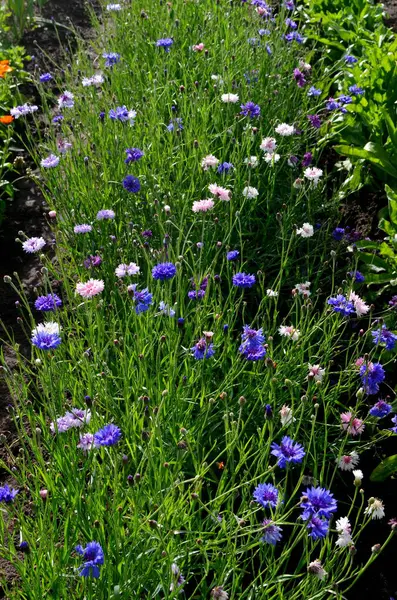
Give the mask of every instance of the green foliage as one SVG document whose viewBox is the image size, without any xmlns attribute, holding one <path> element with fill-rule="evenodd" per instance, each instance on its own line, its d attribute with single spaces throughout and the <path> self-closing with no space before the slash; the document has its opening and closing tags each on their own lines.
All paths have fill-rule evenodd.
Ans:
<svg viewBox="0 0 397 600">
<path fill-rule="evenodd" d="M 370 476 L 370 480 L 374 482 L 383 482 L 389 477 L 393 475 L 397 472 L 397 455 L 392 455 L 383 460 L 372 472 Z"/>
</svg>

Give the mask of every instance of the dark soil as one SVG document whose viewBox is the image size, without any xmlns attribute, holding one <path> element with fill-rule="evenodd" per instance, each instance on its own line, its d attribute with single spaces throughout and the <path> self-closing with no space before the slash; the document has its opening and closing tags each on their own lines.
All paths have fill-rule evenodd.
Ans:
<svg viewBox="0 0 397 600">
<path fill-rule="evenodd" d="M 382 3 L 384 3 L 385 10 L 387 14 L 385 21 L 387 25 L 393 29 L 397 29 L 397 0 L 386 0 Z"/>
</svg>

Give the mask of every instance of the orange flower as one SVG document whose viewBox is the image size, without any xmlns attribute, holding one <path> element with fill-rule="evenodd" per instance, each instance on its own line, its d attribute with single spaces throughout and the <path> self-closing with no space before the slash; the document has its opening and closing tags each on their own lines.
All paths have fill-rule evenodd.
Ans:
<svg viewBox="0 0 397 600">
<path fill-rule="evenodd" d="M 0 123 L 8 125 L 9 124 L 14 120 L 14 117 L 10 115 L 0 116 Z"/>
<path fill-rule="evenodd" d="M 8 60 L 3 60 L 1 61 L 0 62 L 0 78 L 3 78 L 6 73 L 13 71 L 13 69 L 14 68 L 10 67 L 9 62 Z"/>
</svg>

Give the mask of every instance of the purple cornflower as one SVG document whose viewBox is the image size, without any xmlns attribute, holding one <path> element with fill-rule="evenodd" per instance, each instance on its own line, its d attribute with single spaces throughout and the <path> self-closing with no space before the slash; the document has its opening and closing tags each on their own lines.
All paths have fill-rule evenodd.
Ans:
<svg viewBox="0 0 397 600">
<path fill-rule="evenodd" d="M 397 295 L 394 295 L 388 303 L 389 307 L 390 305 L 392 309 L 397 308 Z"/>
<path fill-rule="evenodd" d="M 342 106 L 341 102 L 338 101 L 333 98 L 329 98 L 329 99 L 326 104 L 326 109 L 329 111 L 333 111 L 341 108 Z"/>
<path fill-rule="evenodd" d="M 191 286 L 193 289 L 192 290 L 188 292 L 188 298 L 192 300 L 195 299 L 202 299 L 205 295 L 206 290 L 208 285 L 208 277 L 204 277 L 201 282 L 197 291 L 196 288 L 196 284 L 193 278 L 190 280 Z"/>
<path fill-rule="evenodd" d="M 265 47 L 268 54 L 269 55 L 273 54 L 272 53 L 272 52 L 271 48 L 269 44 L 265 44 L 267 45 Z"/>
<path fill-rule="evenodd" d="M 102 262 L 102 258 L 98 255 L 90 255 L 90 256 L 86 258 L 83 262 L 84 267 L 87 268 L 96 267 L 100 266 Z"/>
<path fill-rule="evenodd" d="M 345 55 L 344 59 L 346 64 L 350 65 L 354 64 L 358 62 L 358 59 L 356 58 L 352 55 Z"/>
<path fill-rule="evenodd" d="M 337 227 L 333 230 L 332 235 L 332 237 L 337 241 L 341 241 L 344 237 L 346 232 L 345 228 Z"/>
<path fill-rule="evenodd" d="M 290 18 L 289 17 L 285 19 L 285 25 L 291 29 L 293 30 L 297 29 L 298 26 L 297 23 Z"/>
<path fill-rule="evenodd" d="M 172 38 L 161 38 L 156 41 L 156 47 L 160 47 L 164 48 L 165 51 L 169 53 L 170 49 L 174 42 Z"/>
<path fill-rule="evenodd" d="M 32 113 L 37 111 L 39 106 L 26 104 L 18 106 L 10 109 L 10 115 L 17 119 L 28 114 L 32 114 Z"/>
<path fill-rule="evenodd" d="M 258 33 L 261 37 L 263 36 L 270 35 L 270 30 L 266 29 L 260 29 L 259 28 Z"/>
<path fill-rule="evenodd" d="M 338 101 L 340 101 L 343 105 L 347 105 L 352 103 L 352 99 L 351 96 L 343 94 L 338 97 Z"/>
<path fill-rule="evenodd" d="M 54 322 L 46 322 L 48 323 L 36 325 L 38 326 L 32 330 L 32 344 L 38 348 L 47 351 L 52 350 L 56 348 L 61 344 L 60 329 L 59 325 Z"/>
<path fill-rule="evenodd" d="M 295 7 L 293 0 L 286 0 L 284 3 L 284 7 L 288 10 L 293 11 Z"/>
<path fill-rule="evenodd" d="M 113 424 L 107 424 L 101 429 L 97 431 L 94 435 L 94 443 L 95 447 L 106 446 L 112 446 L 116 444 L 121 439 L 122 435 L 120 428 Z"/>
<path fill-rule="evenodd" d="M 233 261 L 237 259 L 240 254 L 238 250 L 234 250 L 227 252 L 226 257 L 228 261 Z"/>
<path fill-rule="evenodd" d="M 106 67 L 112 67 L 116 64 L 120 62 L 120 54 L 115 52 L 110 52 L 112 53 L 103 52 L 102 57 L 106 59 L 105 64 Z"/>
<path fill-rule="evenodd" d="M 152 268 L 152 275 L 153 279 L 162 281 L 166 280 L 171 279 L 175 276 L 177 271 L 176 267 L 173 263 L 167 262 L 163 262 L 165 263 L 160 263 L 156 265 Z"/>
<path fill-rule="evenodd" d="M 125 105 L 123 105 L 123 106 L 112 109 L 109 112 L 109 118 L 113 120 L 118 120 L 122 122 L 126 122 L 129 118 L 129 112 Z"/>
<path fill-rule="evenodd" d="M 397 336 L 388 329 L 384 323 L 381 328 L 377 329 L 376 331 L 372 331 L 371 333 L 373 340 L 376 345 L 380 344 L 384 344 L 387 350 L 392 350 L 395 348 L 397 340 Z"/>
<path fill-rule="evenodd" d="M 273 485 L 269 483 L 265 483 L 263 484 L 259 484 L 255 489 L 253 493 L 253 497 L 256 502 L 260 504 L 264 508 L 270 507 L 272 508 L 276 508 L 278 500 L 278 489 Z"/>
<path fill-rule="evenodd" d="M 148 288 L 144 288 L 143 290 L 139 291 L 137 288 L 137 284 L 133 284 L 127 287 L 129 293 L 132 297 L 135 303 L 135 307 L 136 315 L 147 311 L 152 303 L 152 294 L 148 292 Z"/>
<path fill-rule="evenodd" d="M 311 124 L 314 128 L 319 129 L 321 126 L 321 120 L 319 116 L 317 115 L 307 115 L 307 117 Z"/>
<path fill-rule="evenodd" d="M 397 415 L 394 415 L 391 420 L 394 425 L 394 427 L 390 428 L 390 432 L 391 431 L 395 434 L 397 434 Z"/>
<path fill-rule="evenodd" d="M 378 418 L 382 418 L 388 415 L 389 415 L 392 410 L 392 406 L 383 400 L 379 400 L 369 411 L 369 414 L 374 417 Z"/>
<path fill-rule="evenodd" d="M 104 565 L 104 554 L 101 545 L 95 541 L 90 541 L 84 549 L 81 545 L 76 546 L 75 549 L 76 552 L 83 557 L 84 561 L 83 565 L 79 569 L 79 575 L 85 577 L 90 577 L 99 578 L 100 574 L 99 565 Z"/>
<path fill-rule="evenodd" d="M 242 334 L 241 338 L 242 342 L 239 348 L 239 352 L 248 360 L 252 361 L 256 361 L 260 360 L 264 358 L 266 354 L 266 350 L 264 347 L 265 338 L 262 331 L 262 328 L 256 330 L 247 325 L 244 325 Z"/>
<path fill-rule="evenodd" d="M 353 303 L 344 296 L 342 294 L 338 294 L 335 298 L 331 298 L 326 302 L 331 306 L 332 306 L 334 311 L 343 314 L 341 315 L 347 317 L 355 313 L 355 309 Z"/>
<path fill-rule="evenodd" d="M 251 118 L 255 118 L 260 116 L 260 107 L 253 102 L 251 101 L 250 101 L 245 104 L 240 105 L 241 110 L 240 115 L 247 116 Z"/>
<path fill-rule="evenodd" d="M 13 502 L 14 498 L 15 498 L 19 491 L 15 489 L 11 488 L 6 484 L 2 487 L 0 487 L 0 502 L 9 503 Z"/>
<path fill-rule="evenodd" d="M 358 283 L 361 283 L 365 281 L 365 277 L 364 276 L 361 272 L 356 270 L 355 272 L 348 272 L 348 274 L 353 280 L 354 281 Z"/>
<path fill-rule="evenodd" d="M 212 343 L 203 337 L 192 347 L 190 348 L 192 355 L 197 360 L 208 359 L 212 357 L 215 353 Z"/>
<path fill-rule="evenodd" d="M 79 442 L 76 447 L 84 451 L 82 452 L 87 452 L 93 449 L 94 445 L 94 435 L 90 433 L 85 433 L 79 437 Z"/>
<path fill-rule="evenodd" d="M 39 252 L 46 244 L 45 240 L 41 237 L 33 237 L 29 238 L 23 242 L 22 247 L 25 252 L 30 254 Z"/>
<path fill-rule="evenodd" d="M 62 302 L 60 298 L 55 294 L 50 294 L 38 297 L 35 302 L 35 306 L 36 310 L 47 312 L 54 311 L 58 308 L 62 306 Z"/>
<path fill-rule="evenodd" d="M 305 78 L 303 73 L 297 68 L 295 68 L 293 72 L 293 76 L 299 88 L 300 86 L 301 88 L 305 86 L 307 82 Z"/>
<path fill-rule="evenodd" d="M 64 120 L 64 116 L 62 115 L 58 115 L 54 117 L 53 117 L 52 121 L 54 124 L 62 122 Z"/>
<path fill-rule="evenodd" d="M 284 436 L 281 441 L 280 446 L 274 442 L 271 445 L 272 450 L 271 454 L 277 458 L 277 465 L 281 468 L 286 468 L 287 463 L 297 464 L 302 462 L 303 457 L 305 456 L 305 452 L 303 447 L 300 443 L 294 442 L 289 436 Z"/>
<path fill-rule="evenodd" d="M 50 429 L 52 433 L 63 433 L 73 428 L 80 428 L 89 423 L 91 419 L 91 414 L 90 410 L 86 409 L 86 410 L 74 408 L 67 412 L 61 417 L 57 418 L 56 423 L 52 422 L 50 424 Z"/>
<path fill-rule="evenodd" d="M 109 209 L 103 209 L 97 212 L 96 219 L 99 220 L 111 220 L 115 218 L 115 213 L 113 210 Z"/>
<path fill-rule="evenodd" d="M 350 93 L 354 96 L 360 96 L 364 94 L 365 93 L 363 89 L 361 88 L 356 84 L 355 84 L 351 86 L 350 85 L 348 89 Z"/>
<path fill-rule="evenodd" d="M 309 97 L 315 97 L 320 96 L 322 92 L 321 89 L 318 89 L 313 86 L 311 86 L 308 91 L 307 94 Z"/>
<path fill-rule="evenodd" d="M 263 528 L 263 536 L 260 538 L 262 542 L 270 544 L 274 546 L 277 542 L 282 539 L 281 531 L 282 533 L 282 528 L 278 526 L 272 521 L 266 518 L 262 523 Z"/>
<path fill-rule="evenodd" d="M 83 234 L 88 233 L 92 231 L 92 226 L 88 224 L 79 224 L 74 226 L 74 233 L 81 234 Z"/>
<path fill-rule="evenodd" d="M 337 503 L 330 491 L 324 488 L 311 486 L 313 487 L 306 489 L 300 502 L 300 506 L 303 510 L 301 517 L 305 521 L 309 520 L 312 516 L 323 517 L 327 519 L 330 519 L 332 515 L 337 509 Z"/>
<path fill-rule="evenodd" d="M 308 167 L 312 163 L 313 157 L 312 153 L 310 152 L 306 152 L 308 153 L 305 153 L 301 163 L 303 167 Z"/>
<path fill-rule="evenodd" d="M 376 394 L 379 390 L 379 384 L 382 383 L 385 378 L 385 372 L 382 365 L 379 363 L 374 363 L 370 362 L 368 363 L 364 363 L 360 368 L 360 375 L 361 379 L 365 392 L 369 395 Z"/>
<path fill-rule="evenodd" d="M 59 157 L 51 153 L 49 156 L 41 160 L 41 166 L 45 168 L 53 168 L 57 167 L 60 161 Z"/>
<path fill-rule="evenodd" d="M 129 165 L 131 162 L 135 162 L 139 160 L 144 156 L 144 152 L 138 148 L 127 148 L 125 151 L 127 156 L 124 162 Z"/>
<path fill-rule="evenodd" d="M 58 105 L 59 109 L 68 108 L 72 108 L 74 105 L 74 94 L 68 91 L 64 91 L 59 97 L 58 100 Z"/>
<path fill-rule="evenodd" d="M 175 118 L 170 121 L 171 122 L 167 125 L 167 129 L 170 133 L 171 132 L 175 131 L 175 128 L 180 131 L 181 131 L 185 128 L 183 126 L 183 122 L 182 118 Z"/>
<path fill-rule="evenodd" d="M 228 174 L 229 172 L 230 171 L 234 169 L 234 165 L 231 163 L 227 162 L 223 162 L 218 165 L 217 172 L 220 174 L 224 174 L 222 173 Z"/>
<path fill-rule="evenodd" d="M 307 523 L 307 528 L 309 531 L 309 537 L 315 540 L 325 538 L 328 532 L 329 528 L 329 522 L 327 519 L 323 519 L 317 516 L 312 516 Z"/>
<path fill-rule="evenodd" d="M 243 272 L 242 272 L 235 274 L 232 279 L 232 282 L 234 286 L 242 288 L 249 288 L 253 286 L 256 282 L 256 280 L 255 275 L 247 274 Z"/>
<path fill-rule="evenodd" d="M 145 230 L 140 234 L 145 238 L 151 238 L 153 236 L 153 232 L 150 230 Z"/>
<path fill-rule="evenodd" d="M 171 584 L 170 589 L 171 593 L 175 588 L 176 586 L 177 588 L 181 586 L 185 583 L 185 579 L 176 563 L 172 563 L 171 568 L 171 572 L 173 577 L 173 581 Z"/>
<path fill-rule="evenodd" d="M 131 193 L 138 193 L 141 187 L 140 182 L 138 178 L 132 175 L 128 175 L 123 179 L 122 183 L 125 190 Z"/>
<path fill-rule="evenodd" d="M 53 79 L 52 75 L 49 73 L 45 73 L 41 75 L 40 74 L 39 80 L 41 83 L 45 83 L 48 82 Z"/>
<path fill-rule="evenodd" d="M 264 415 L 266 419 L 271 419 L 273 416 L 273 410 L 271 405 L 270 404 L 266 404 L 264 410 Z"/>
<path fill-rule="evenodd" d="M 302 44 L 304 41 L 304 37 L 297 31 L 292 31 L 284 36 L 286 41 L 290 43 L 290 42 L 294 42 L 294 41 L 300 44 Z"/>
</svg>

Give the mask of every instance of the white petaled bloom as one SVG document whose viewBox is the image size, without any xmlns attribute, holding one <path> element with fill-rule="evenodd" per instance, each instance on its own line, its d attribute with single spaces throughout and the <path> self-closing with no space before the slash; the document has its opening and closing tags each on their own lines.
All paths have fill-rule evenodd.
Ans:
<svg viewBox="0 0 397 600">
<path fill-rule="evenodd" d="M 353 470 L 354 483 L 357 487 L 360 486 L 364 477 L 364 475 L 362 471 L 358 469 L 357 470 Z"/>
<path fill-rule="evenodd" d="M 306 282 L 295 284 L 295 288 L 299 294 L 300 295 L 305 296 L 303 297 L 308 298 L 311 294 L 310 290 L 311 282 L 307 281 Z"/>
<path fill-rule="evenodd" d="M 281 123 L 275 128 L 275 132 L 280 135 L 285 137 L 288 136 L 292 136 L 295 132 L 295 127 L 286 123 Z"/>
<path fill-rule="evenodd" d="M 359 462 L 359 456 L 356 451 L 352 451 L 349 455 L 343 455 L 339 460 L 338 465 L 341 470 L 346 471 L 352 471 L 358 466 Z"/>
<path fill-rule="evenodd" d="M 203 158 L 201 162 L 201 166 L 205 172 L 211 168 L 216 168 L 219 163 L 219 159 L 218 159 L 213 155 L 207 155 L 207 156 Z"/>
<path fill-rule="evenodd" d="M 167 305 L 164 301 L 161 301 L 159 304 L 159 313 L 157 314 L 163 314 L 172 317 L 174 317 L 176 313 L 175 314 L 175 310 L 174 310 Z"/>
<path fill-rule="evenodd" d="M 36 253 L 40 251 L 46 244 L 45 240 L 41 237 L 34 237 L 27 239 L 22 245 L 23 250 L 28 253 Z"/>
<path fill-rule="evenodd" d="M 53 334 L 57 334 L 59 335 L 61 328 L 59 324 L 55 322 L 50 321 L 43 324 L 39 324 L 32 330 L 32 334 L 33 336 L 40 333 Z"/>
<path fill-rule="evenodd" d="M 258 167 L 259 161 L 258 157 L 254 156 L 249 156 L 251 157 L 245 158 L 244 163 L 248 166 L 252 168 Z"/>
<path fill-rule="evenodd" d="M 260 145 L 260 149 L 267 153 L 271 154 L 275 151 L 277 146 L 276 139 L 272 137 L 267 137 L 262 139 L 262 141 Z"/>
<path fill-rule="evenodd" d="M 310 71 L 312 67 L 311 66 L 309 63 L 305 63 L 304 60 L 301 59 L 299 62 L 299 68 L 303 71 Z"/>
<path fill-rule="evenodd" d="M 279 161 L 281 157 L 280 154 L 276 153 L 266 153 L 264 157 L 265 162 L 269 164 L 273 165 Z"/>
<path fill-rule="evenodd" d="M 349 296 L 349 301 L 353 303 L 357 316 L 360 317 L 367 314 L 369 312 L 370 308 L 356 293 L 352 291 Z"/>
<path fill-rule="evenodd" d="M 230 199 L 231 191 L 216 184 L 210 184 L 209 187 L 209 191 L 215 196 L 224 201 L 229 201 Z"/>
<path fill-rule="evenodd" d="M 65 108 L 72 108 L 74 105 L 74 94 L 68 91 L 64 91 L 58 99 L 58 106 L 60 109 Z"/>
<path fill-rule="evenodd" d="M 128 111 L 128 118 L 130 126 L 133 126 L 135 122 L 135 120 L 137 113 L 135 110 L 132 109 Z"/>
<path fill-rule="evenodd" d="M 382 519 L 385 515 L 384 505 L 381 499 L 371 497 L 368 501 L 368 506 L 365 510 L 364 513 L 368 515 L 373 519 Z"/>
<path fill-rule="evenodd" d="M 96 86 L 100 86 L 103 82 L 104 84 L 104 78 L 102 74 L 96 74 L 89 78 L 86 77 L 82 79 L 82 83 L 83 87 Z"/>
<path fill-rule="evenodd" d="M 116 276 L 121 278 L 126 276 L 129 275 L 134 275 L 139 274 L 140 270 L 140 267 L 134 263 L 132 262 L 128 264 L 123 263 L 119 265 L 118 266 L 115 270 L 115 272 Z"/>
<path fill-rule="evenodd" d="M 321 368 L 321 366 L 317 364 L 318 365 L 311 365 L 309 362 L 308 366 L 309 370 L 309 374 L 308 377 L 315 380 L 320 382 L 322 381 L 325 374 L 325 369 Z"/>
<path fill-rule="evenodd" d="M 323 567 L 321 563 L 320 559 L 315 559 L 313 562 L 309 563 L 308 567 L 307 568 L 308 573 L 309 573 L 317 577 L 318 579 L 323 580 L 327 575 L 327 573 Z"/>
<path fill-rule="evenodd" d="M 278 331 L 280 335 L 291 338 L 293 341 L 297 341 L 300 335 L 300 330 L 292 326 L 285 326 L 283 325 L 279 327 Z"/>
<path fill-rule="evenodd" d="M 308 180 L 312 181 L 315 186 L 318 184 L 319 180 L 322 176 L 324 172 L 320 169 L 315 167 L 309 167 L 304 170 L 304 175 Z"/>
<path fill-rule="evenodd" d="M 222 94 L 221 99 L 223 103 L 237 103 L 239 100 L 239 96 L 236 94 L 228 93 L 226 94 Z"/>
<path fill-rule="evenodd" d="M 254 187 L 250 186 L 248 186 L 244 188 L 242 193 L 244 197 L 245 197 L 249 199 L 256 198 L 259 194 L 258 190 Z"/>
<path fill-rule="evenodd" d="M 224 590 L 222 586 L 215 586 L 211 591 L 211 597 L 215 600 L 227 600 L 230 598 L 229 597 L 228 593 Z"/>
<path fill-rule="evenodd" d="M 290 425 L 292 423 L 296 420 L 293 416 L 291 408 L 284 404 L 281 409 L 279 413 L 282 426 Z"/>
<path fill-rule="evenodd" d="M 109 12 L 115 11 L 116 12 L 120 11 L 122 7 L 121 8 L 121 4 L 117 3 L 111 3 L 106 6 L 106 10 Z"/>
<path fill-rule="evenodd" d="M 266 295 L 269 297 L 278 297 L 278 292 L 271 289 L 267 289 L 266 291 Z"/>
<path fill-rule="evenodd" d="M 313 236 L 314 234 L 314 229 L 312 225 L 308 223 L 303 223 L 302 227 L 296 230 L 296 234 L 304 238 L 308 238 Z"/>
<path fill-rule="evenodd" d="M 222 85 L 224 82 L 220 75 L 212 74 L 211 76 L 211 80 L 215 81 L 219 84 Z"/>
<path fill-rule="evenodd" d="M 336 529 L 339 535 L 335 545 L 341 548 L 346 547 L 352 544 L 351 529 L 351 525 L 348 517 L 342 517 L 336 521 Z"/>
<path fill-rule="evenodd" d="M 299 189 L 301 188 L 303 183 L 303 179 L 299 178 L 298 178 L 294 181 L 293 186 L 295 189 Z"/>
</svg>

